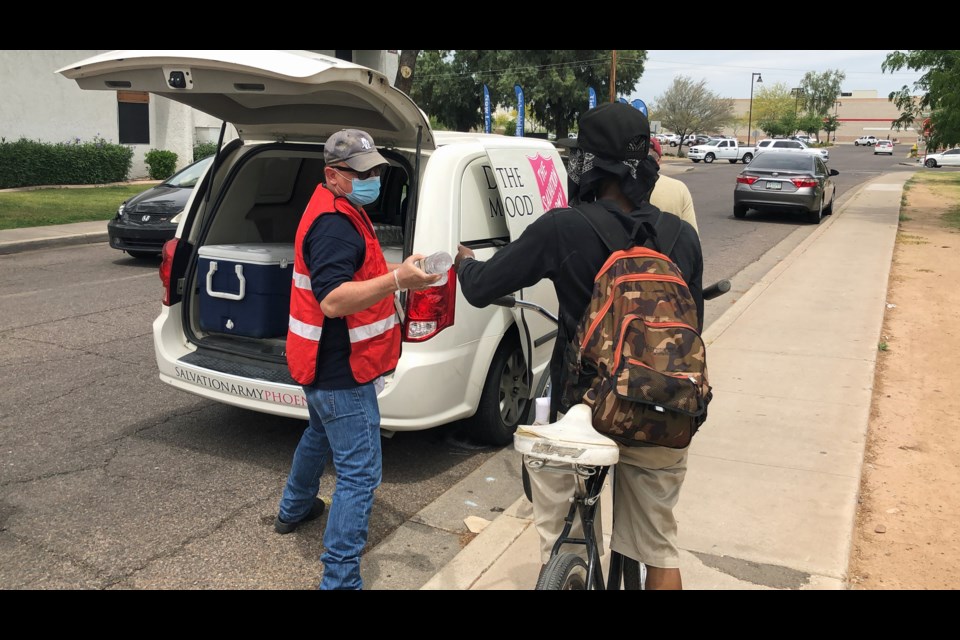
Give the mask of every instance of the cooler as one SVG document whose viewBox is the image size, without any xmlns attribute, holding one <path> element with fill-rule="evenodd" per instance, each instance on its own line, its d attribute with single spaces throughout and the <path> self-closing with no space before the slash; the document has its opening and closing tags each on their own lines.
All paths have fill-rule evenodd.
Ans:
<svg viewBox="0 0 960 640">
<path fill-rule="evenodd" d="M 294 256 L 293 244 L 271 244 L 208 245 L 199 248 L 200 326 L 205 331 L 257 338 L 285 337 L 287 331 Z"/>
</svg>

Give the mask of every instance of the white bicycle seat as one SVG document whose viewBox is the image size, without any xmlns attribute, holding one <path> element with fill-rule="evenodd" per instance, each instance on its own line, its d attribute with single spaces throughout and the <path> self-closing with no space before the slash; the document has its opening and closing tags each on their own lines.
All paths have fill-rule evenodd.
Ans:
<svg viewBox="0 0 960 640">
<path fill-rule="evenodd" d="M 572 464 L 595 466 L 611 466 L 617 463 L 619 458 L 619 449 L 617 443 L 596 431 L 592 425 L 592 412 L 589 406 L 581 403 L 572 407 L 558 422 L 539 425 L 519 425 L 514 435 L 514 446 L 517 451 L 528 456 L 548 461 Z"/>
</svg>

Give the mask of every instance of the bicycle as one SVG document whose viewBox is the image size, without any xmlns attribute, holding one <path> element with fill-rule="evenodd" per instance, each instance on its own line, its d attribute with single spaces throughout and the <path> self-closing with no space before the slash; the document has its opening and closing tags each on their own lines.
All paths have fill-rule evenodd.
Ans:
<svg viewBox="0 0 960 640">
<path fill-rule="evenodd" d="M 619 447 L 616 442 L 594 430 L 592 423 L 592 410 L 585 403 L 573 406 L 560 420 L 553 423 L 518 426 L 514 436 L 514 448 L 523 455 L 523 480 L 526 497 L 532 499 L 527 471 L 572 474 L 576 479 L 575 492 L 560 535 L 551 550 L 551 556 L 538 578 L 535 590 L 642 590 L 644 578 L 642 564 L 611 549 L 606 576 L 602 568 L 596 517 L 604 484 L 610 471 L 619 461 Z M 508 295 L 493 302 L 504 307 L 519 307 L 535 311 L 556 323 L 559 319 L 541 306 Z M 730 290 L 729 280 L 721 280 L 703 290 L 704 301 L 716 298 Z M 573 552 L 561 552 L 561 547 L 569 544 L 586 546 L 587 560 Z M 570 536 L 576 518 L 580 519 L 584 537 L 577 538 Z M 542 395 L 549 397 L 549 381 Z"/>
</svg>

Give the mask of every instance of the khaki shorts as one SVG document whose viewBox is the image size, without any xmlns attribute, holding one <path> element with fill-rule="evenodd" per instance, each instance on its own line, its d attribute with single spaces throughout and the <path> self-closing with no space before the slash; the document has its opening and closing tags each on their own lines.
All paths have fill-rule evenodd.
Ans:
<svg viewBox="0 0 960 640">
<path fill-rule="evenodd" d="M 687 465 L 688 449 L 679 450 L 660 447 L 620 447 L 620 460 L 613 474 L 615 482 L 613 528 L 610 545 L 617 552 L 651 566 L 661 568 L 679 568 L 679 552 L 677 546 L 677 524 L 673 511 L 678 500 Z M 576 484 L 573 475 L 532 471 L 529 475 L 533 502 L 533 520 L 540 536 L 541 564 L 549 560 L 553 546 L 562 531 Z M 582 545 L 566 545 L 562 550 L 576 553 L 586 558 L 586 548 Z M 582 527 L 576 517 L 570 536 L 583 537 Z M 599 504 L 595 520 L 598 528 L 602 521 Z M 604 553 L 603 538 L 599 536 L 598 543 L 600 555 Z"/>
</svg>

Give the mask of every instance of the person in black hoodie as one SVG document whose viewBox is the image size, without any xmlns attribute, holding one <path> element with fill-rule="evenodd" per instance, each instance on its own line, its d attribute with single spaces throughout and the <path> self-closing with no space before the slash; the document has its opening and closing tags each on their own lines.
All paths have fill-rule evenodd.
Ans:
<svg viewBox="0 0 960 640">
<path fill-rule="evenodd" d="M 557 420 L 563 386 L 562 367 L 564 346 L 574 338 L 577 326 L 591 298 L 595 277 L 609 256 L 609 250 L 586 218 L 567 207 L 550 210 L 531 223 L 518 238 L 486 261 L 476 261 L 472 250 L 461 244 L 454 264 L 466 300 L 478 308 L 548 277 L 554 283 L 559 303 L 558 335 L 551 358 L 551 420 Z M 658 163 L 649 155 L 650 133 L 648 118 L 629 104 L 605 103 L 584 113 L 580 119 L 578 138 L 564 141 L 571 148 L 568 169 L 568 193 L 570 204 L 597 202 L 630 233 L 645 221 L 654 224 L 660 215 L 667 215 L 648 202 L 659 175 Z M 647 566 L 647 589 L 682 589 L 677 542 L 677 524 L 673 514 L 685 473 L 688 450 L 659 447 L 621 447 L 615 478 L 614 529 L 611 540 L 612 549 Z M 541 537 L 541 562 L 547 563 L 553 545 L 560 533 L 574 487 L 574 478 L 566 474 L 530 474 L 535 524 Z M 669 256 L 681 271 L 698 307 L 698 331 L 703 326 L 702 253 L 697 231 L 686 221 Z M 571 551 L 585 552 L 583 545 L 573 545 Z M 572 535 L 583 535 L 574 528 Z"/>
</svg>

